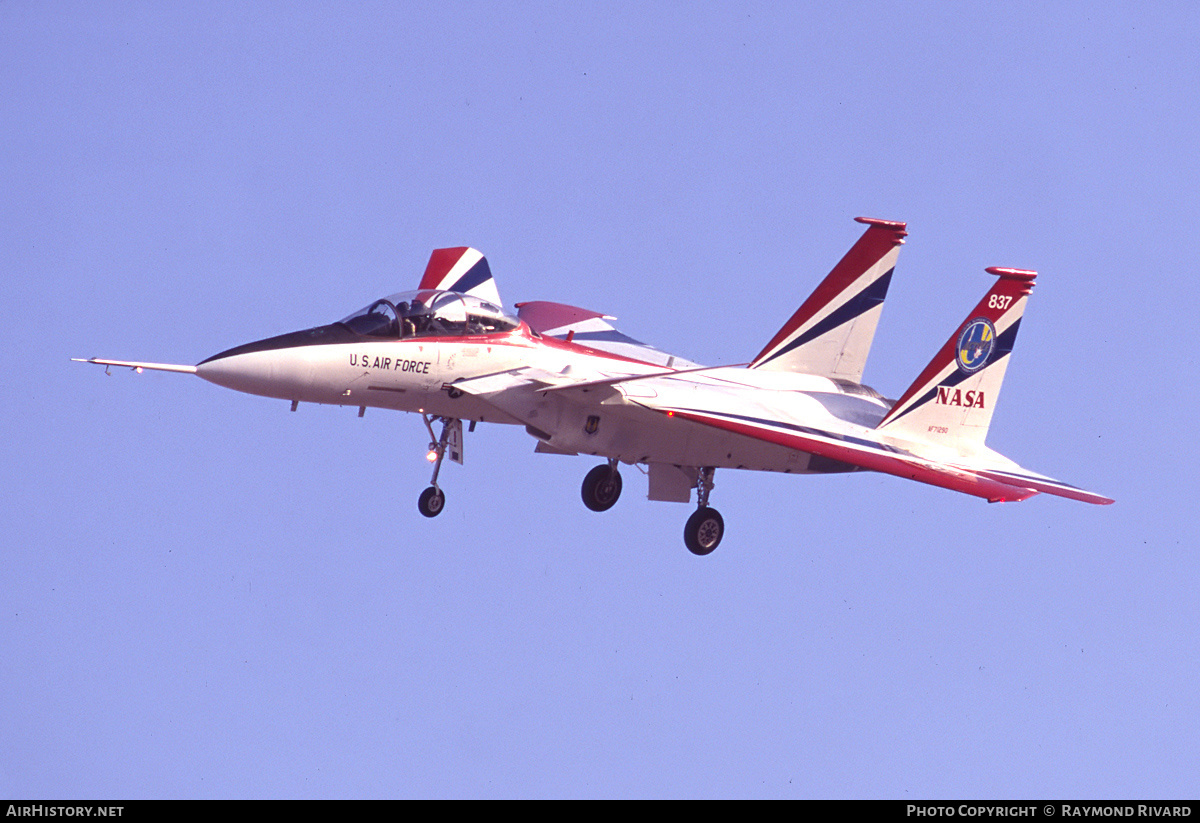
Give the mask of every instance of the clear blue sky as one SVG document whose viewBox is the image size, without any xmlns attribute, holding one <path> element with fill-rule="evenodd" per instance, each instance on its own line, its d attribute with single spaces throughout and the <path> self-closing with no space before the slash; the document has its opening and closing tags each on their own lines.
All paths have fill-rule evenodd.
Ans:
<svg viewBox="0 0 1200 823">
<path fill-rule="evenodd" d="M 1189 345 L 1200 295 L 1188 238 L 1200 209 L 1197 150 L 1200 13 L 1194 3 L 562 3 L 0 3 L 0 246 L 6 391 L 1 394 L 0 797 L 670 796 L 861 797 L 1195 797 L 1198 787 L 1196 357 Z M 68 358 L 94 356 L 192 363 L 238 343 L 334 320 L 381 295 L 414 287 L 432 247 L 471 244 L 487 253 L 505 301 L 557 300 L 617 314 L 623 331 L 701 363 L 739 363 L 754 355 L 858 235 L 857 214 L 910 222 L 865 380 L 895 398 L 989 285 L 992 264 L 1040 270 L 988 444 L 1028 467 L 1117 498 L 1110 508 L 1045 497 L 1001 506 L 885 476 L 795 477 L 719 471 L 713 498 L 729 528 L 718 552 L 698 560 L 681 545 L 687 506 L 646 502 L 644 479 L 627 467 L 624 499 L 606 515 L 585 510 L 577 489 L 592 460 L 538 455 L 521 429 L 484 425 L 466 439 L 466 466 L 444 469 L 447 511 L 431 522 L 414 505 L 428 478 L 423 425 L 412 415 L 288 404 L 229 392 L 185 375 L 104 373 Z"/>
</svg>

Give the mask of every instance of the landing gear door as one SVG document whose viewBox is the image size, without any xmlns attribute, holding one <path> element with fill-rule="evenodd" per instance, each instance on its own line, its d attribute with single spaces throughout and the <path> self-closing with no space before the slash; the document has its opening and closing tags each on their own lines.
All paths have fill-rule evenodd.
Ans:
<svg viewBox="0 0 1200 823">
<path fill-rule="evenodd" d="M 650 463 L 648 472 L 649 482 L 648 499 L 654 501 L 677 502 L 688 503 L 691 499 L 691 491 L 695 484 L 696 468 L 657 463 Z"/>
<path fill-rule="evenodd" d="M 463 464 L 463 436 L 462 421 L 458 419 L 454 420 L 446 424 L 446 456 L 453 461 L 461 465 Z"/>
</svg>

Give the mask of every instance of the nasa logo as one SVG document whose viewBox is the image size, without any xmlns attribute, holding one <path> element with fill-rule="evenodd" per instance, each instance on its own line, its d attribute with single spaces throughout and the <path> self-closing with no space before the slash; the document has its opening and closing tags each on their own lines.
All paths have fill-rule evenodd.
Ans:
<svg viewBox="0 0 1200 823">
<path fill-rule="evenodd" d="M 958 368 L 965 373 L 973 373 L 984 367 L 994 348 L 996 335 L 995 328 L 989 320 L 981 317 L 970 321 L 959 336 L 956 349 L 956 357 Z"/>
<path fill-rule="evenodd" d="M 943 405 L 948 405 L 972 408 L 985 408 L 985 393 L 981 391 L 969 390 L 964 392 L 960 389 L 946 386 L 938 386 L 936 403 Z"/>
</svg>

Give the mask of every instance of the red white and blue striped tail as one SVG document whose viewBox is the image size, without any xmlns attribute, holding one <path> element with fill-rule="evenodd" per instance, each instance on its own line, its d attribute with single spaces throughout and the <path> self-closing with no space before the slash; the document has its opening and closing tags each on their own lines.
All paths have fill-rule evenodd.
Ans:
<svg viewBox="0 0 1200 823">
<path fill-rule="evenodd" d="M 905 223 L 858 217 L 855 221 L 868 225 L 867 230 L 751 363 L 750 368 L 807 373 L 860 382 L 901 245 L 907 233 Z"/>
<path fill-rule="evenodd" d="M 475 296 L 498 306 L 502 305 L 498 291 L 487 261 L 481 252 L 471 247 L 454 247 L 434 250 L 419 285 L 421 290 L 430 289 L 452 291 Z"/>
<path fill-rule="evenodd" d="M 913 441 L 936 443 L 969 455 L 983 447 L 1028 297 L 1034 285 L 1037 272 L 994 267 L 985 270 L 999 279 L 945 343 L 926 368 L 881 421 L 877 429 L 881 433 Z"/>
</svg>

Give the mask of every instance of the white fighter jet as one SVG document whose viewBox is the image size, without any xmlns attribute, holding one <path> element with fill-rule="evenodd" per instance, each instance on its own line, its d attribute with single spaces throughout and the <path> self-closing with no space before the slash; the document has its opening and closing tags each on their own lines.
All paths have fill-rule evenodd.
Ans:
<svg viewBox="0 0 1200 823">
<path fill-rule="evenodd" d="M 1040 492 L 1101 505 L 1114 501 L 1025 469 L 985 446 L 985 439 L 1036 272 L 1006 268 L 986 269 L 998 279 L 896 402 L 860 382 L 906 227 L 903 223 L 857 217 L 867 228 L 858 241 L 751 362 L 740 366 L 703 367 L 620 334 L 606 315 L 549 301 L 518 303 L 516 316 L 504 310 L 486 258 L 470 247 L 435 249 L 417 289 L 382 298 L 337 322 L 237 346 L 192 366 L 90 358 L 96 364 L 187 373 L 238 391 L 302 403 L 385 408 L 420 414 L 428 431 L 432 477 L 417 506 L 427 518 L 441 513 L 446 498 L 437 480 L 444 457 L 462 463 L 463 421 L 516 424 L 536 440 L 535 452 L 605 458 L 583 480 L 582 501 L 595 512 L 614 506 L 622 490 L 619 463 L 646 466 L 650 500 L 689 502 L 695 489 L 697 508 L 685 524 L 684 543 L 694 554 L 708 554 L 718 546 L 726 530 L 721 515 L 709 505 L 716 468 L 815 474 L 866 470 L 882 472 L 981 497 L 991 502 L 1021 501 Z"/>
</svg>

